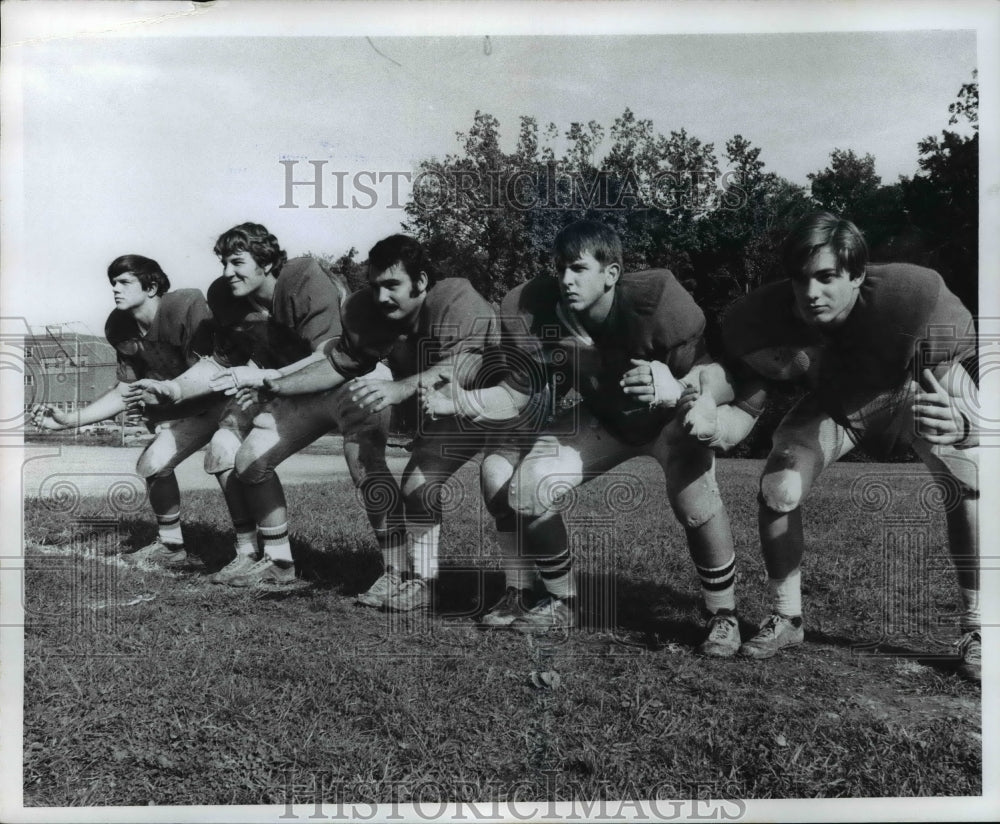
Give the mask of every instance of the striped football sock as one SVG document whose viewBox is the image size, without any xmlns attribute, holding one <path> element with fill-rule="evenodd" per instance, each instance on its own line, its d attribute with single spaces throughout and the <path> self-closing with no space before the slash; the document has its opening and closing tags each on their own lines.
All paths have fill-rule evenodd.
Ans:
<svg viewBox="0 0 1000 824">
<path fill-rule="evenodd" d="M 536 558 L 535 563 L 547 592 L 553 597 L 561 599 L 568 599 L 575 596 L 575 581 L 572 572 L 572 558 L 568 548 L 557 555 L 549 558 Z"/>
<path fill-rule="evenodd" d="M 264 554 L 273 561 L 282 564 L 291 565 L 293 561 L 288 536 L 287 522 L 277 526 L 271 527 L 258 526 L 258 530 L 263 540 Z"/>
<path fill-rule="evenodd" d="M 736 558 L 734 553 L 730 560 L 725 564 L 719 567 L 710 568 L 695 566 L 701 582 L 702 595 L 704 600 L 705 606 L 709 613 L 714 614 L 723 609 L 735 612 L 736 607 L 735 598 L 735 578 Z"/>
<path fill-rule="evenodd" d="M 158 537 L 161 543 L 168 545 L 183 546 L 183 537 L 180 524 L 180 510 L 170 515 L 156 515 L 158 527 Z"/>
</svg>

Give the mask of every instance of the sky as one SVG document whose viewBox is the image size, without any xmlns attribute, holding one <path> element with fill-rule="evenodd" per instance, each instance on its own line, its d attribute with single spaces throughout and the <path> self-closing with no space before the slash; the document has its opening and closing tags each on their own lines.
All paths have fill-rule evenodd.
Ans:
<svg viewBox="0 0 1000 824">
<path fill-rule="evenodd" d="M 340 254 L 355 246 L 362 257 L 376 240 L 400 229 L 407 186 L 404 179 L 395 203 L 388 181 L 376 188 L 377 201 L 371 208 L 313 209 L 310 191 L 297 186 L 287 209 L 284 160 L 294 160 L 294 180 L 312 179 L 311 161 L 324 161 L 324 204 L 336 203 L 333 171 L 346 173 L 345 200 L 371 201 L 351 185 L 357 172 L 411 173 L 419 160 L 457 150 L 456 132 L 468 129 L 477 109 L 499 118 L 504 148 L 513 148 L 521 114 L 566 131 L 572 122 L 596 120 L 607 128 L 627 108 L 665 134 L 682 128 L 722 153 L 726 139 L 739 133 L 761 148 L 766 167 L 799 184 L 826 166 L 834 147 L 872 154 L 885 183 L 917 171 L 917 141 L 947 128 L 948 107 L 977 65 L 976 35 L 970 29 L 741 34 L 494 35 L 414 37 L 379 31 L 373 36 L 311 36 L 323 27 L 299 26 L 302 36 L 219 35 L 202 17 L 172 22 L 170 31 L 148 24 L 84 34 L 22 40 L 4 50 L 20 100 L 5 107 L 5 120 L 20 115 L 22 208 L 4 264 L 4 315 L 23 316 L 30 325 L 74 322 L 99 335 L 112 305 L 105 267 L 118 255 L 136 252 L 158 260 L 176 287 L 206 287 L 220 270 L 211 248 L 220 233 L 246 219 L 266 224 L 292 256 L 308 251 Z"/>
</svg>

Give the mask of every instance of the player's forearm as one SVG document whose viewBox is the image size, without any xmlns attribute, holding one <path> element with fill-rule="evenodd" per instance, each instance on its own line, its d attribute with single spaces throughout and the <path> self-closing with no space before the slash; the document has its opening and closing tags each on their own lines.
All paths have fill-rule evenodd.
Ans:
<svg viewBox="0 0 1000 824">
<path fill-rule="evenodd" d="M 164 382 L 174 386 L 177 392 L 175 402 L 192 399 L 210 394 L 214 391 L 211 385 L 211 380 L 224 368 L 218 362 L 211 358 L 203 358 L 196 363 L 186 371 L 172 380 Z"/>
<path fill-rule="evenodd" d="M 680 382 L 685 385 L 700 389 L 709 392 L 719 407 L 730 402 L 736 397 L 732 378 L 722 365 L 716 362 L 697 363 Z"/>
<path fill-rule="evenodd" d="M 736 406 L 727 404 L 718 407 L 716 433 L 707 444 L 713 448 L 723 451 L 728 451 L 744 440 L 750 432 L 757 421 L 757 417 Z"/>
<path fill-rule="evenodd" d="M 395 403 L 401 403 L 413 397 L 417 392 L 421 385 L 433 385 L 438 379 L 438 374 L 433 370 L 429 370 L 406 378 L 392 381 L 399 393 L 396 397 Z"/>
<path fill-rule="evenodd" d="M 68 427 L 78 427 L 115 417 L 126 409 L 126 404 L 122 393 L 128 386 L 124 384 L 119 384 L 84 408 L 70 414 Z"/>
<path fill-rule="evenodd" d="M 457 387 L 466 387 L 471 383 L 478 373 L 482 360 L 482 355 L 478 353 L 471 353 L 459 352 L 447 356 L 438 363 L 423 372 L 409 378 L 396 382 L 402 384 L 404 383 L 415 392 L 419 385 L 433 387 L 439 384 L 444 380 L 451 383 Z"/>
<path fill-rule="evenodd" d="M 321 350 L 317 350 L 306 357 L 289 365 L 285 366 L 278 370 L 279 374 L 283 377 L 294 373 L 313 364 L 326 359 L 326 357 Z"/>
<path fill-rule="evenodd" d="M 516 419 L 530 402 L 530 395 L 521 392 L 505 384 L 492 387 L 467 390 L 456 388 L 455 397 L 458 415 L 474 422 L 482 422 L 499 423 Z"/>
<path fill-rule="evenodd" d="M 326 357 L 319 360 L 314 360 L 287 374 L 283 374 L 280 378 L 268 379 L 265 385 L 271 391 L 280 396 L 317 393 L 335 388 L 345 382 L 346 378 L 334 368 Z"/>
</svg>

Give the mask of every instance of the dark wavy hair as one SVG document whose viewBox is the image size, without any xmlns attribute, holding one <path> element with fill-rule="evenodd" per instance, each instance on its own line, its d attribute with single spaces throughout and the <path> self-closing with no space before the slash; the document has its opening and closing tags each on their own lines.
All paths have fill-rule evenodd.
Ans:
<svg viewBox="0 0 1000 824">
<path fill-rule="evenodd" d="M 109 282 L 113 283 L 116 278 L 124 274 L 131 274 L 136 277 L 144 290 L 155 286 L 157 296 L 161 296 L 170 289 L 170 281 L 156 260 L 139 255 L 130 254 L 118 257 L 108 266 L 107 273 Z"/>
<path fill-rule="evenodd" d="M 411 280 L 415 282 L 421 271 L 427 275 L 429 288 L 437 279 L 437 274 L 422 244 L 414 238 L 401 234 L 395 234 L 380 240 L 368 252 L 368 272 L 369 278 L 376 276 L 397 264 L 401 264 Z"/>
<path fill-rule="evenodd" d="M 835 254 L 839 269 L 846 270 L 852 279 L 864 274 L 868 259 L 868 247 L 861 232 L 854 223 L 824 210 L 807 214 L 790 230 L 781 247 L 781 263 L 784 274 L 791 279 L 798 276 L 812 256 L 822 247 L 829 246 Z"/>
<path fill-rule="evenodd" d="M 265 268 L 269 263 L 272 267 L 269 273 L 275 277 L 279 275 L 283 265 L 287 260 L 287 253 L 281 249 L 275 236 L 268 231 L 263 225 L 250 222 L 246 222 L 234 227 L 219 236 L 214 247 L 215 254 L 222 260 L 239 252 L 248 252 L 260 268 Z"/>
<path fill-rule="evenodd" d="M 621 239 L 616 231 L 600 222 L 588 220 L 580 220 L 566 226 L 556 235 L 553 245 L 556 266 L 560 269 L 588 253 L 604 267 L 616 262 L 623 269 L 623 255 Z"/>
</svg>

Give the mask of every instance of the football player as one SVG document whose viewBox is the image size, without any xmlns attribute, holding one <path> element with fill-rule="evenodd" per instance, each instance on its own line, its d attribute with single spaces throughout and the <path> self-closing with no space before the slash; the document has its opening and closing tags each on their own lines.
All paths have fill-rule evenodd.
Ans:
<svg viewBox="0 0 1000 824">
<path fill-rule="evenodd" d="M 165 383 L 140 382 L 142 388 L 176 402 L 218 391 L 233 396 L 211 441 L 206 460 L 209 471 L 222 475 L 236 470 L 230 481 L 252 517 L 234 560 L 210 579 L 234 587 L 294 585 L 297 581 L 288 536 L 286 503 L 283 488 L 274 470 L 283 460 L 336 427 L 343 433 L 345 456 L 353 481 L 375 505 L 367 512 L 381 544 L 401 541 L 401 527 L 392 527 L 391 505 L 399 496 L 385 461 L 386 420 L 382 417 L 363 418 L 353 414 L 345 392 L 320 393 L 307 397 L 261 404 L 257 393 L 266 377 L 277 377 L 304 367 L 321 356 L 322 348 L 341 334 L 340 310 L 341 292 L 313 259 L 304 257 L 289 259 L 275 237 L 261 224 L 243 223 L 222 234 L 214 247 L 224 272 L 209 288 L 208 301 L 216 323 L 215 374 L 189 372 Z M 263 556 L 256 558 L 256 534 L 263 542 Z"/>
<path fill-rule="evenodd" d="M 978 470 L 977 439 L 970 423 L 978 401 L 975 335 L 970 314 L 934 271 L 909 264 L 869 265 L 866 243 L 855 224 L 824 211 L 808 215 L 792 229 L 784 244 L 782 258 L 785 279 L 764 286 L 744 298 L 727 314 L 722 335 L 738 386 L 735 403 L 721 407 L 691 388 L 680 403 L 691 433 L 713 447 L 728 448 L 746 435 L 765 405 L 768 382 L 802 380 L 810 387 L 778 426 L 759 486 L 759 527 L 773 610 L 758 633 L 741 646 L 741 656 L 765 659 L 804 640 L 800 581 L 804 544 L 801 507 L 821 471 L 860 443 L 877 455 L 908 442 L 936 479 L 955 494 L 946 514 L 950 546 L 963 602 L 960 670 L 970 678 L 979 679 L 981 653 L 977 526 Z"/>
<path fill-rule="evenodd" d="M 208 443 L 217 429 L 222 404 L 217 398 L 207 397 L 175 405 L 146 403 L 134 385 L 138 380 L 169 380 L 194 367 L 212 353 L 212 316 L 203 294 L 194 288 L 169 291 L 170 281 L 156 261 L 139 255 L 125 255 L 113 261 L 106 272 L 112 287 L 116 308 L 110 313 L 105 326 L 106 339 L 116 350 L 118 384 L 85 408 L 69 414 L 43 404 L 33 409 L 33 422 L 41 428 L 55 430 L 75 427 L 111 418 L 130 408 L 139 408 L 155 437 L 142 452 L 135 471 L 146 480 L 149 501 L 158 523 L 158 538 L 152 543 L 126 556 L 130 561 L 158 563 L 167 566 L 182 566 L 199 560 L 186 552 L 181 528 L 180 494 L 174 468 Z M 241 511 L 238 503 L 227 494 L 227 501 L 237 521 Z M 225 492 L 225 478 L 219 478 Z"/>
<path fill-rule="evenodd" d="M 438 279 L 422 245 L 410 236 L 392 235 L 374 245 L 368 255 L 369 289 L 351 294 L 343 306 L 343 335 L 325 348 L 326 359 L 287 376 L 264 381 L 268 390 L 289 399 L 301 393 L 342 386 L 363 415 L 377 414 L 401 405 L 417 416 L 417 433 L 401 482 L 407 536 L 405 553 L 392 548 L 384 553 L 384 573 L 357 601 L 363 605 L 394 611 L 407 611 L 429 607 L 437 573 L 444 484 L 461 466 L 483 449 L 487 433 L 463 426 L 457 419 L 422 416 L 417 403 L 418 387 L 450 380 L 469 387 L 476 386 L 487 371 L 482 361 L 499 342 L 499 330 L 494 310 L 464 277 Z M 371 369 L 383 358 L 389 366 L 390 380 L 373 373 Z"/>
<path fill-rule="evenodd" d="M 583 399 L 578 408 L 557 413 L 547 428 L 527 449 L 494 449 L 489 459 L 508 466 L 509 485 L 490 502 L 500 522 L 521 533 L 517 540 L 501 542 L 504 547 L 520 546 L 534 561 L 549 597 L 532 604 L 523 567 L 510 581 L 505 597 L 483 618 L 484 623 L 529 632 L 574 625 L 575 590 L 566 528 L 559 510 L 561 494 L 637 455 L 655 457 L 664 472 L 669 503 L 684 529 L 701 584 L 708 621 L 708 633 L 698 650 L 703 654 L 722 657 L 734 655 L 740 643 L 735 600 L 735 558 L 732 535 L 714 475 L 714 452 L 683 431 L 674 410 L 684 387 L 679 378 L 703 382 L 707 391 L 719 390 L 719 401 L 730 396 L 705 353 L 703 313 L 669 271 L 663 269 L 623 273 L 621 240 L 614 231 L 598 222 L 578 221 L 561 230 L 554 240 L 555 276 L 543 275 L 513 289 L 503 300 L 501 318 L 508 376 L 496 387 L 471 392 L 447 386 L 424 393 L 428 410 L 446 412 L 456 409 L 471 419 L 492 420 L 518 411 L 548 383 L 560 398 L 574 388 Z M 706 372 L 704 379 L 694 377 L 693 369 Z"/>
</svg>

